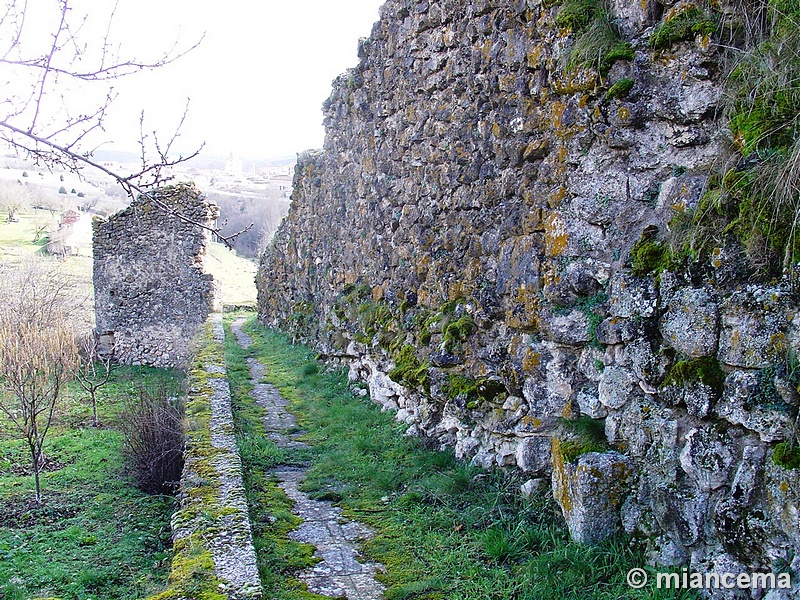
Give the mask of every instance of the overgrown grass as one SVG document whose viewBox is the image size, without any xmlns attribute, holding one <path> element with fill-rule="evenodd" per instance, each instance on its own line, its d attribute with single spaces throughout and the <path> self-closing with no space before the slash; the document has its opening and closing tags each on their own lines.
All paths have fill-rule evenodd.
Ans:
<svg viewBox="0 0 800 600">
<path fill-rule="evenodd" d="M 687 595 L 653 595 L 654 590 L 633 591 L 625 584 L 625 575 L 632 566 L 643 566 L 646 559 L 625 540 L 613 540 L 594 548 L 570 543 L 560 512 L 547 492 L 524 501 L 518 492 L 520 479 L 508 473 L 488 472 L 457 461 L 451 452 L 427 448 L 423 440 L 404 436 L 404 427 L 368 400 L 352 394 L 345 373 L 335 370 L 319 371 L 305 367 L 316 362 L 309 349 L 291 345 L 285 335 L 263 328 L 251 320 L 245 329 L 256 339 L 252 351 L 267 368 L 267 377 L 289 400 L 312 448 L 310 470 L 303 485 L 306 492 L 337 497 L 346 515 L 367 523 L 377 531 L 375 537 L 364 544 L 364 555 L 385 565 L 386 572 L 380 575 L 388 599 L 528 599 L 553 598 L 596 599 L 694 597 Z"/>
<path fill-rule="evenodd" d="M 100 390 L 100 428 L 91 427 L 91 406 L 80 401 L 79 392 L 73 388 L 45 442 L 46 467 L 42 481 L 44 502 L 38 507 L 33 501 L 33 483 L 25 461 L 18 460 L 24 452 L 21 444 L 10 437 L 8 426 L 0 428 L 0 520 L 0 598 L 11 600 L 52 597 L 70 600 L 143 598 L 163 588 L 169 569 L 171 532 L 169 522 L 175 503 L 172 497 L 147 495 L 137 490 L 122 456 L 123 437 L 116 429 L 118 416 L 129 399 L 136 397 L 140 385 L 154 385 L 179 379 L 179 373 L 145 368 L 123 368 L 116 372 L 111 382 Z"/>
<path fill-rule="evenodd" d="M 754 0 L 746 3 L 748 11 L 761 25 L 757 34 L 748 35 L 748 44 L 741 50 L 729 49 L 733 62 L 725 88 L 722 105 L 729 125 L 735 156 L 721 169 L 721 174 L 710 179 L 707 192 L 696 208 L 677 219 L 673 231 L 673 240 L 682 240 L 682 254 L 709 255 L 717 248 L 730 247 L 732 239 L 744 249 L 752 272 L 761 279 L 778 275 L 800 259 L 800 138 L 800 118 L 797 108 L 800 102 L 800 3 L 796 0 Z"/>
<path fill-rule="evenodd" d="M 572 71 L 578 68 L 594 68 L 605 76 L 617 60 L 632 60 L 635 53 L 631 44 L 622 40 L 607 6 L 605 0 L 565 0 L 556 16 L 556 24 L 571 30 L 576 37 L 572 46 L 564 58 L 566 70 Z"/>
</svg>

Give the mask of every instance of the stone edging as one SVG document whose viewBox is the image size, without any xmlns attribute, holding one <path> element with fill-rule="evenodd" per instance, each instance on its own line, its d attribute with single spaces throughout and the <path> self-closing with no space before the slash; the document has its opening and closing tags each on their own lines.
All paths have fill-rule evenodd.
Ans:
<svg viewBox="0 0 800 600">
<path fill-rule="evenodd" d="M 174 552 L 168 590 L 149 600 L 178 600 L 197 597 L 198 591 L 203 590 L 202 597 L 217 600 L 260 600 L 262 595 L 242 475 L 242 466 L 234 434 L 230 394 L 224 358 L 224 332 L 220 314 L 212 314 L 204 326 L 195 351 L 195 358 L 189 374 L 189 390 L 186 405 L 187 440 L 185 453 L 186 461 L 180 483 L 180 508 L 172 517 Z"/>
</svg>

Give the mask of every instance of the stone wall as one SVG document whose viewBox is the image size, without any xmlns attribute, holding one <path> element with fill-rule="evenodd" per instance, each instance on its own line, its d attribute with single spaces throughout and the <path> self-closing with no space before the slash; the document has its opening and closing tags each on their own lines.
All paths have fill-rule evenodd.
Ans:
<svg viewBox="0 0 800 600">
<path fill-rule="evenodd" d="M 164 367 L 185 367 L 191 355 L 190 343 L 199 327 L 216 305 L 213 277 L 203 271 L 203 259 L 211 233 L 187 221 L 212 226 L 219 214 L 216 205 L 207 201 L 192 184 L 180 184 L 159 189 L 153 192 L 160 203 L 171 208 L 174 214 L 165 210 L 145 196 L 140 196 L 129 207 L 106 220 L 95 220 L 93 226 L 94 277 L 96 329 L 103 352 L 111 352 L 119 362 Z"/>
<path fill-rule="evenodd" d="M 258 279 L 260 318 L 314 344 L 325 355 L 350 365 L 352 377 L 366 380 L 373 400 L 396 411 L 412 432 L 436 438 L 482 466 L 518 467 L 533 479 L 550 479 L 574 536 L 587 542 L 622 528 L 647 544 L 653 561 L 705 571 L 798 568 L 800 476 L 772 462 L 775 445 L 796 435 L 797 392 L 785 366 L 800 341 L 796 292 L 785 282 L 749 286 L 736 260 L 724 248 L 693 271 L 646 270 L 631 257 L 631 251 L 666 239 L 672 217 L 696 206 L 730 141 L 717 115 L 722 90 L 719 49 L 709 32 L 693 32 L 657 50 L 651 36 L 695 4 L 651 1 L 609 3 L 624 38 L 597 58 L 580 58 L 585 36 L 570 32 L 568 2 L 545 4 L 537 0 L 387 1 L 370 38 L 359 43 L 360 65 L 337 79 L 325 107 L 325 148 L 299 156 L 292 207 L 261 263 Z"/>
</svg>

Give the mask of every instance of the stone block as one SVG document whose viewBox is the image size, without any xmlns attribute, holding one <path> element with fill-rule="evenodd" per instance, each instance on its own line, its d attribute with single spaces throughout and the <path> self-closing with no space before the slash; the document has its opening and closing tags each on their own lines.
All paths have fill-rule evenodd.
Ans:
<svg viewBox="0 0 800 600">
<path fill-rule="evenodd" d="M 553 446 L 553 471 L 552 478 L 553 494 L 561 509 L 573 540 L 586 544 L 595 544 L 621 531 L 620 509 L 629 492 L 634 474 L 634 465 L 630 458 L 618 452 L 591 452 L 580 455 L 574 463 L 565 463 L 560 453 L 558 441 L 555 439 Z"/>
<path fill-rule="evenodd" d="M 655 283 L 652 278 L 641 278 L 625 272 L 621 272 L 614 275 L 611 280 L 609 304 L 611 316 L 627 318 L 636 317 L 650 317 L 654 315 L 658 304 L 658 293 Z"/>
<path fill-rule="evenodd" d="M 719 336 L 719 313 L 718 308 L 712 296 L 702 288 L 684 288 L 677 291 L 670 299 L 668 307 L 660 322 L 660 331 L 667 343 L 676 350 L 689 357 L 699 357 L 710 356 L 716 353 Z"/>
</svg>

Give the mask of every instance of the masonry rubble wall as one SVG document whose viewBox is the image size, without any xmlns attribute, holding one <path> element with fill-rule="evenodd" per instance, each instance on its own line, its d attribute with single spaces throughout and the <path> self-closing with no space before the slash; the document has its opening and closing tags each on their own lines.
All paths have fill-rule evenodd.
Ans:
<svg viewBox="0 0 800 600">
<path fill-rule="evenodd" d="M 102 352 L 112 354 L 120 363 L 149 365 L 159 367 L 186 367 L 191 355 L 190 343 L 198 329 L 218 303 L 213 277 L 203 271 L 203 261 L 211 233 L 192 223 L 213 226 L 219 213 L 215 203 L 208 201 L 193 184 L 178 184 L 153 191 L 155 200 L 141 194 L 129 207 L 105 220 L 96 219 L 93 224 L 94 279 L 96 328 Z"/>
<path fill-rule="evenodd" d="M 639 240 L 662 239 L 673 216 L 696 206 L 730 140 L 718 113 L 722 91 L 720 50 L 709 33 L 695 33 L 665 49 L 654 49 L 649 36 L 669 19 L 696 5 L 672 0 L 608 3 L 631 52 L 621 52 L 603 68 L 563 68 L 577 37 L 558 23 L 563 5 L 530 0 L 387 1 L 369 39 L 359 42 L 359 65 L 336 80 L 325 106 L 325 148 L 299 156 L 290 211 L 261 261 L 258 279 L 260 320 L 290 331 L 331 359 L 350 365 L 352 378 L 367 382 L 372 400 L 395 412 L 412 433 L 434 437 L 481 466 L 518 468 L 534 479 L 553 479 L 556 495 L 576 539 L 593 539 L 592 529 L 623 530 L 646 543 L 654 564 L 687 565 L 697 572 L 800 568 L 800 473 L 772 461 L 776 445 L 795 436 L 798 397 L 785 370 L 785 357 L 800 346 L 797 294 L 790 282 L 750 283 L 739 268 L 741 256 L 724 248 L 697 272 L 633 272 L 631 251 Z M 583 417 L 598 419 L 608 450 L 572 457 L 564 443 L 577 444 L 564 424 Z"/>
</svg>

